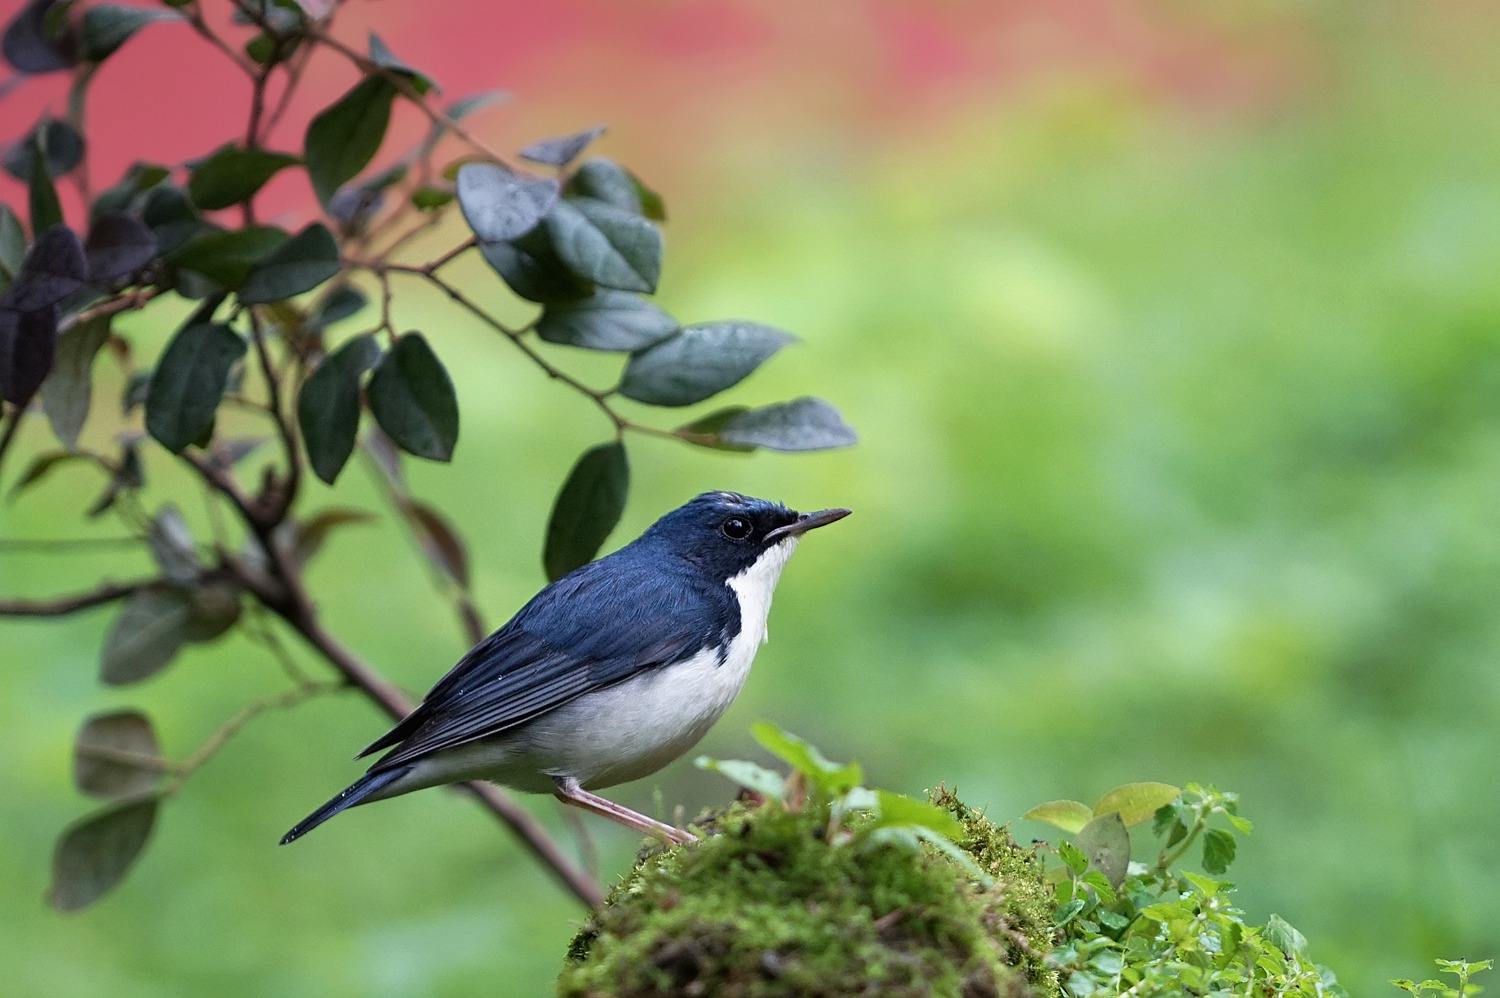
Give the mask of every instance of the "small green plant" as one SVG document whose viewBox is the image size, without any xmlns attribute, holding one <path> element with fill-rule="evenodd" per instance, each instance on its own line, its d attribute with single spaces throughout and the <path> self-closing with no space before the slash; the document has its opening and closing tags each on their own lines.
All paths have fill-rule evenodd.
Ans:
<svg viewBox="0 0 1500 998">
<path fill-rule="evenodd" d="M 1236 835 L 1249 835 L 1252 823 L 1238 814 L 1238 795 L 1191 783 L 1181 791 L 1166 784 L 1142 783 L 1115 788 L 1091 808 L 1076 801 L 1053 801 L 1033 809 L 1025 817 L 1046 821 L 1074 835 L 1057 846 L 1062 865 L 1048 874 L 1056 890 L 1056 944 L 1046 960 L 1057 970 L 1067 993 L 1082 998 L 1093 995 L 1171 996 L 1188 995 L 1327 996 L 1344 994 L 1331 972 L 1308 959 L 1306 937 L 1274 913 L 1263 926 L 1250 925 L 1231 899 L 1235 885 L 1219 879 L 1236 856 Z M 1160 843 L 1154 863 L 1132 862 L 1129 829 L 1149 822 Z M 1202 874 L 1178 868 L 1194 845 L 1201 842 Z"/>
<path fill-rule="evenodd" d="M 1417 983 L 1408 979 L 1392 979 L 1389 983 L 1410 994 L 1420 996 L 1432 995 L 1441 998 L 1470 998 L 1483 990 L 1482 986 L 1471 984 L 1471 975 L 1493 969 L 1493 960 L 1476 961 L 1436 959 L 1435 963 L 1440 973 L 1457 977 L 1456 987 L 1446 981 L 1431 978 Z"/>
</svg>

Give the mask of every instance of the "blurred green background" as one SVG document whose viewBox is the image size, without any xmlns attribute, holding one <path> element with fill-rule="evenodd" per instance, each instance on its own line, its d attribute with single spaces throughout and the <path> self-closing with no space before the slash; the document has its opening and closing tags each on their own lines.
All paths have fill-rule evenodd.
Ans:
<svg viewBox="0 0 1500 998">
<path fill-rule="evenodd" d="M 515 108 L 484 119 L 483 134 L 509 147 L 601 118 L 614 126 L 603 147 L 663 190 L 672 214 L 661 303 L 684 321 L 746 316 L 805 337 L 723 400 L 756 404 L 812 392 L 835 401 L 863 436 L 857 449 L 823 455 L 742 457 L 632 439 L 633 493 L 616 544 L 697 491 L 723 487 L 857 514 L 804 545 L 782 581 L 765 649 L 743 696 L 701 747 L 716 756 L 756 756 L 746 726 L 766 717 L 865 767 L 873 783 L 913 793 L 944 780 L 1003 820 L 1049 797 L 1092 798 L 1124 780 L 1204 781 L 1239 791 L 1256 828 L 1233 872 L 1251 916 L 1283 915 L 1357 994 L 1381 993 L 1389 976 L 1423 976 L 1434 956 L 1500 956 L 1498 741 L 1500 618 L 1500 160 L 1495 19 L 1476 5 L 1256 4 L 1210 14 L 1193 5 L 1067 4 L 1029 15 L 973 4 L 832 5 L 824 11 L 652 3 L 630 17 L 585 3 L 542 13 L 492 5 L 510 60 L 455 55 L 451 75 L 522 90 Z M 88 805 L 68 787 L 70 740 L 84 714 L 112 705 L 141 705 L 181 756 L 245 701 L 283 683 L 275 664 L 243 638 L 188 651 L 171 671 L 141 687 L 105 692 L 94 678 L 108 611 L 58 622 L 0 623 L 7 750 L 0 809 L 0 964 L 19 994 L 457 995 L 546 992 L 582 912 L 490 819 L 456 796 L 428 793 L 352 813 L 290 850 L 273 846 L 281 831 L 359 771 L 348 756 L 384 726 L 357 698 L 327 698 L 253 723 L 166 808 L 149 851 L 123 887 L 92 911 L 65 918 L 42 904 L 52 838 Z M 465 426 L 452 466 L 408 465 L 418 494 L 451 514 L 471 542 L 480 607 L 498 625 L 541 584 L 540 545 L 549 502 L 578 452 L 608 435 L 598 416 L 461 313 L 409 286 L 397 291 L 399 322 L 426 331 L 456 376 Z M 331 628 L 405 687 L 420 692 L 465 649 L 450 612 L 359 468 L 332 492 L 314 483 L 309 505 L 362 505 L 385 519 L 338 535 L 310 577 Z M 4 593 L 49 594 L 141 570 L 145 558 L 0 554 Z M 422 24 L 410 5 L 351 5 L 350 38 L 364 21 L 446 84 L 441 53 L 468 50 L 459 19 Z M 70 467 L 0 513 L 0 537 L 69 535 L 97 483 Z M 649 812 L 721 802 L 729 787 L 683 762 L 619 795 Z M 527 317 L 480 261 L 465 259 L 449 274 L 506 316 Z M 635 843 L 626 831 L 588 820 L 606 878 L 624 871 Z M 154 491 L 203 523 L 198 496 L 153 453 Z M 171 327 L 167 310 L 120 324 L 148 354 Z M 558 363 L 604 384 L 615 362 L 552 349 Z M 571 833 L 550 800 L 529 804 L 572 847 Z M 461 238 L 451 227 L 414 250 L 421 261 Z M 26 432 L 9 478 L 46 435 L 40 422 Z M 118 428 L 97 413 L 88 433 L 102 441 Z M 641 418 L 672 426 L 680 414 L 638 408 Z"/>
</svg>

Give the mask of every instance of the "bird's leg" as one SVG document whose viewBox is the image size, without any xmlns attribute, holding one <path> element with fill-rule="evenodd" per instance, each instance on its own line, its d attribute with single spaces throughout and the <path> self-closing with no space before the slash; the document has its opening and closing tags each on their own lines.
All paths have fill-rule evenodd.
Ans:
<svg viewBox="0 0 1500 998">
<path fill-rule="evenodd" d="M 664 838 L 678 845 L 697 841 L 697 837 L 688 832 L 658 821 L 584 789 L 574 777 L 554 776 L 555 796 L 562 802 L 610 819 L 648 836 Z"/>
</svg>

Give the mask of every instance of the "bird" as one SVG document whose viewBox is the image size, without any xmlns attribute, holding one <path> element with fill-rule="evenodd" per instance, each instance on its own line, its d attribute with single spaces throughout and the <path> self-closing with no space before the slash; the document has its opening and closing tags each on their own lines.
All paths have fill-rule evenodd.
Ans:
<svg viewBox="0 0 1500 998">
<path fill-rule="evenodd" d="M 280 842 L 286 845 L 351 807 L 457 782 L 488 780 L 521 792 L 547 794 L 647 835 L 680 844 L 695 840 L 692 834 L 629 809 L 594 792 L 653 774 L 691 749 L 736 699 L 766 634 L 772 595 L 783 569 L 804 534 L 850 515 L 844 507 L 801 514 L 779 503 L 727 491 L 705 492 L 664 515 L 632 542 L 561 577 L 537 593 L 510 620 L 467 652 L 406 717 L 360 752 L 357 759 L 385 751 L 366 773 L 287 832 Z"/>
</svg>

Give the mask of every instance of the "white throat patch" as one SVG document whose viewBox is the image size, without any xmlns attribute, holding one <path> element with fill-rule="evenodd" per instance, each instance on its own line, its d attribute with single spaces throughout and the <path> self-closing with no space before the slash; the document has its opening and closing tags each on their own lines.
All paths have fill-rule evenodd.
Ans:
<svg viewBox="0 0 1500 998">
<path fill-rule="evenodd" d="M 800 538 L 793 535 L 766 549 L 753 564 L 728 580 L 727 584 L 737 595 L 741 614 L 740 632 L 732 642 L 725 663 L 731 663 L 740 653 L 752 657 L 757 646 L 768 640 L 767 622 L 775 587 L 782 571 L 795 549 Z"/>
</svg>

